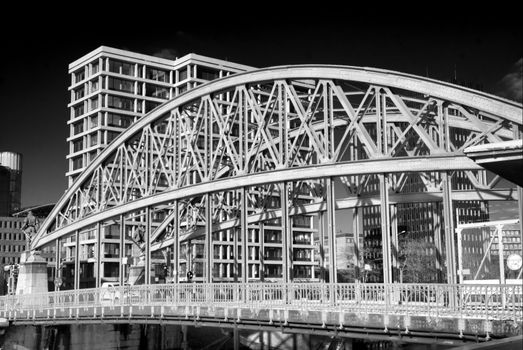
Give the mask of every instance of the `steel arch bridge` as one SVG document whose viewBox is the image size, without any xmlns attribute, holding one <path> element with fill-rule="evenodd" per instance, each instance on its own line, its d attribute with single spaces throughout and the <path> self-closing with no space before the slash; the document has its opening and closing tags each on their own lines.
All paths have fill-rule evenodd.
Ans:
<svg viewBox="0 0 523 350">
<path fill-rule="evenodd" d="M 235 316 L 272 324 L 274 313 L 285 315 L 279 320 L 299 323 L 308 307 L 315 312 L 312 322 L 321 328 L 329 324 L 371 325 L 363 313 L 381 312 L 380 324 L 399 323 L 408 334 L 411 315 L 452 319 L 452 323 L 433 327 L 432 322 L 421 332 L 426 335 L 439 328 L 451 331 L 490 334 L 494 318 L 499 334 L 507 334 L 507 317 L 521 328 L 521 289 L 501 285 L 499 290 L 463 290 L 457 283 L 454 227 L 461 221 L 488 219 L 487 201 L 522 201 L 521 189 L 482 168 L 462 153 L 469 146 L 522 139 L 522 105 L 505 99 L 439 81 L 385 70 L 343 66 L 309 65 L 266 68 L 219 79 L 193 89 L 160 106 L 132 125 L 93 160 L 58 202 L 31 242 L 31 248 L 54 251 L 59 276 L 70 280 L 61 288 L 77 290 L 49 293 L 38 309 L 10 309 L 3 314 L 10 319 L 20 317 L 48 322 L 50 315 L 70 321 L 74 312 L 79 320 L 83 311 L 90 322 L 115 311 L 100 304 L 102 282 L 145 284 L 126 292 L 137 294 L 139 309 L 153 317 L 160 307 L 162 317 L 204 317 L 215 321 L 221 317 L 227 321 L 230 307 L 236 307 Z M 427 253 L 436 272 L 428 285 L 398 284 L 400 236 L 406 232 L 432 243 Z M 338 283 L 338 270 L 346 268 L 339 260 L 337 227 L 353 231 L 354 248 L 349 253 L 354 265 L 353 284 Z M 140 317 L 130 301 L 117 303 L 120 317 Z M 469 304 L 471 294 L 486 297 L 481 306 Z M 467 318 L 484 320 L 484 327 L 465 322 Z M 194 272 L 194 288 L 187 284 L 187 271 Z M 30 306 L 41 297 L 21 296 Z M 370 279 L 364 266 L 371 263 L 375 275 Z M 363 312 L 360 318 L 346 312 Z M 231 292 L 222 298 L 223 290 Z"/>
<path fill-rule="evenodd" d="M 382 282 L 392 283 L 397 240 L 398 206 L 414 203 L 440 203 L 431 210 L 443 233 L 434 234 L 440 270 L 446 265 L 447 283 L 456 283 L 453 230 L 456 201 L 517 200 L 513 185 L 499 190 L 499 176 L 488 178 L 482 168 L 463 155 L 463 150 L 472 145 L 518 139 L 522 129 L 522 108 L 518 103 L 469 89 L 425 78 L 378 69 L 325 65 L 319 66 L 287 66 L 262 69 L 214 81 L 181 95 L 157 108 L 138 121 L 109 145 L 85 170 L 63 196 L 40 228 L 31 245 L 33 249 L 56 245 L 57 260 L 74 260 L 78 271 L 82 245 L 76 243 L 67 258 L 61 243 L 85 241 L 84 232 L 96 242 L 89 256 L 96 257 L 96 287 L 100 284 L 103 229 L 111 225 L 121 247 L 116 255 L 120 260 L 129 254 L 123 248 L 128 236 L 142 234 L 143 240 L 137 242 L 144 251 L 145 265 L 151 266 L 156 251 L 168 251 L 174 265 L 170 272 L 176 282 L 180 279 L 180 244 L 191 240 L 201 243 L 196 254 L 204 258 L 196 277 L 207 283 L 220 274 L 213 267 L 213 242 L 225 241 L 234 266 L 227 276 L 246 282 L 259 274 L 264 265 L 259 250 L 250 245 L 264 240 L 263 227 L 278 226 L 281 267 L 271 273 L 287 283 L 297 276 L 311 277 L 314 264 L 329 270 L 330 282 L 336 282 L 336 259 L 325 257 L 325 251 L 336 252 L 336 210 L 351 209 L 356 232 L 365 230 L 367 216 L 372 215 L 381 240 Z M 320 258 L 316 263 L 310 248 L 314 238 L 306 232 L 319 236 Z M 313 264 L 305 265 L 295 257 L 301 254 Z M 151 281 L 150 268 L 145 268 L 145 281 Z M 187 271 L 197 262 L 186 261 Z M 121 263 L 118 276 L 126 274 Z M 74 286 L 80 288 L 79 274 Z M 371 214 L 365 207 L 377 208 Z M 252 268 L 253 261 L 262 267 Z"/>
</svg>

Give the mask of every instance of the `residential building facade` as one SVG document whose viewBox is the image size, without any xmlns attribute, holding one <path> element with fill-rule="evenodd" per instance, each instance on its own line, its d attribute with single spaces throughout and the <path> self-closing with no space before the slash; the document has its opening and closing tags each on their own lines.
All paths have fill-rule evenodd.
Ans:
<svg viewBox="0 0 523 350">
<path fill-rule="evenodd" d="M 69 73 L 71 78 L 69 112 L 69 136 L 67 140 L 69 146 L 67 179 L 69 186 L 82 171 L 108 144 L 133 123 L 161 104 L 205 82 L 252 69 L 247 66 L 191 53 L 180 58 L 173 60 L 102 46 L 73 62 L 69 66 Z"/>
</svg>

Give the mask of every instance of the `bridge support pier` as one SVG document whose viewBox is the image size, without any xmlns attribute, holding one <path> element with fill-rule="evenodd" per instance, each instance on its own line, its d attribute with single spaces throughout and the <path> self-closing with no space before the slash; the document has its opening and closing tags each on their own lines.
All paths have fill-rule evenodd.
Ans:
<svg viewBox="0 0 523 350">
<path fill-rule="evenodd" d="M 186 325 L 182 325 L 181 327 L 182 339 L 181 348 L 184 350 L 188 350 L 188 339 L 187 341 L 188 330 Z"/>
<path fill-rule="evenodd" d="M 234 327 L 233 332 L 233 342 L 234 350 L 239 350 L 240 348 L 240 342 L 238 328 L 236 327 Z"/>
<path fill-rule="evenodd" d="M 22 253 L 16 291 L 16 295 L 22 294 L 26 295 L 29 294 L 46 293 L 48 292 L 47 277 L 47 262 L 41 256 L 39 251 L 26 251 Z"/>
</svg>

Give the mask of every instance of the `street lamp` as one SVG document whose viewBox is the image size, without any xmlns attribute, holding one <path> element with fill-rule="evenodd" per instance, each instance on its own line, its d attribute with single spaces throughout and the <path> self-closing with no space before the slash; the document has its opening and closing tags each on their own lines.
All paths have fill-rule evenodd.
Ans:
<svg viewBox="0 0 523 350">
<path fill-rule="evenodd" d="M 8 289 L 8 295 L 14 295 L 16 292 L 16 283 L 19 271 L 19 266 L 18 264 L 14 264 L 12 265 L 8 265 L 4 266 L 4 270 L 5 272 L 9 272 L 8 283 L 7 281 Z"/>
</svg>

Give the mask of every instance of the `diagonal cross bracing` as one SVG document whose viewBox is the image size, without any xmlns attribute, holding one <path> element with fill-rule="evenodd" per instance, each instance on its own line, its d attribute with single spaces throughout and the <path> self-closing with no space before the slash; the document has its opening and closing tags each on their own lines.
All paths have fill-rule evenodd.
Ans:
<svg viewBox="0 0 523 350">
<path fill-rule="evenodd" d="M 33 241 L 32 247 L 41 246 L 43 237 L 74 223 L 120 207 L 130 207 L 146 198 L 156 198 L 160 194 L 213 181 L 219 177 L 255 176 L 273 169 L 296 169 L 321 164 L 322 160 L 331 158 L 336 162 L 342 161 L 339 157 L 353 140 L 358 140 L 364 146 L 361 150 L 371 159 L 395 159 L 396 155 L 378 155 L 372 123 L 376 115 L 371 107 L 373 86 L 380 86 L 394 106 L 380 105 L 387 118 L 383 127 L 390 127 L 399 142 L 402 137 L 395 120 L 407 122 L 416 135 L 414 155 L 418 154 L 420 145 L 425 145 L 430 151 L 430 157 L 442 152 L 429 132 L 417 123 L 422 109 L 415 114 L 404 104 L 403 90 L 427 96 L 425 102 L 437 99 L 466 110 L 476 110 L 488 116 L 493 116 L 505 122 L 484 121 L 470 115 L 465 118 L 447 118 L 450 127 L 462 127 L 466 121 L 481 133 L 470 142 L 495 139 L 499 135 L 508 135 L 510 131 L 504 124 L 512 123 L 521 127 L 521 105 L 493 96 L 429 79 L 376 69 L 330 66 L 293 66 L 259 70 L 230 77 L 206 84 L 162 105 L 130 127 L 128 131 L 116 138 L 94 162 L 90 164 L 57 204 Z M 168 119 L 172 121 L 163 133 L 152 127 L 153 123 Z M 366 86 L 366 95 L 354 89 L 352 82 Z M 220 97 L 222 91 L 230 91 L 232 97 L 226 101 Z M 159 186 L 160 176 L 167 178 L 167 186 Z M 358 161 L 358 157 L 351 155 L 347 161 L 352 162 Z M 211 132 L 213 125 L 219 130 L 219 136 Z M 459 152 L 459 146 L 450 144 L 450 149 Z M 399 109 L 401 117 L 391 118 Z M 182 150 L 182 142 L 186 142 L 187 151 Z M 352 105 L 359 105 L 355 111 Z M 209 185 L 208 190 L 216 190 Z M 137 188 L 139 195 L 134 195 Z"/>
</svg>

